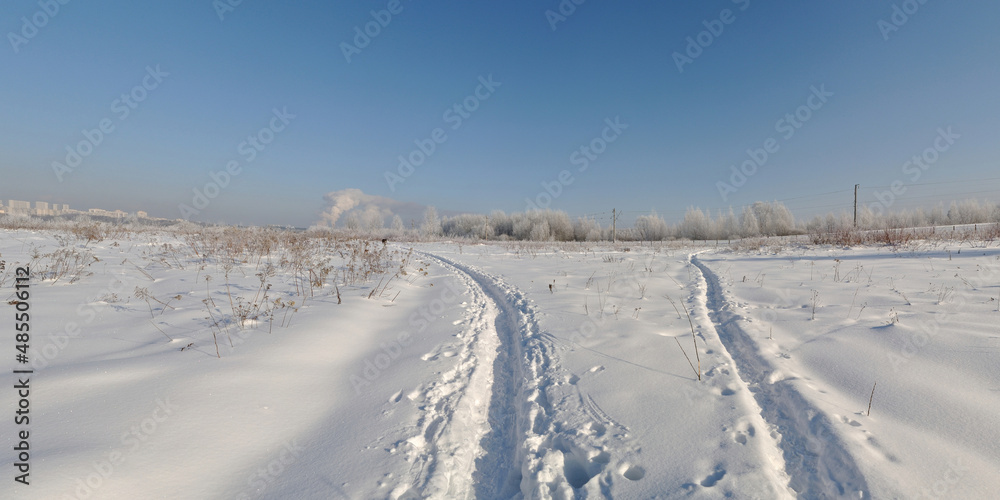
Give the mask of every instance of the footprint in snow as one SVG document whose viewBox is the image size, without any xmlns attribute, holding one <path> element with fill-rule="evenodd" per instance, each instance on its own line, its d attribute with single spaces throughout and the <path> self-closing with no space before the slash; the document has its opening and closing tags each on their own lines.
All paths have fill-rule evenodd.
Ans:
<svg viewBox="0 0 1000 500">
<path fill-rule="evenodd" d="M 603 436 L 607 430 L 606 426 L 598 422 L 592 421 L 587 423 L 581 428 L 579 432 L 584 435 L 590 435 L 594 436 L 599 437 Z"/>
<path fill-rule="evenodd" d="M 703 479 L 700 483 L 703 487 L 713 487 L 725 476 L 726 472 L 719 464 L 714 472 Z"/>
<path fill-rule="evenodd" d="M 730 371 L 724 367 L 715 366 L 708 370 L 705 374 L 706 377 L 713 377 L 721 373 L 721 374 L 726 375 L 730 375 Z"/>
<path fill-rule="evenodd" d="M 637 481 L 643 478 L 646 472 L 644 468 L 638 465 L 631 465 L 625 462 L 619 469 L 619 471 L 623 477 L 632 481 Z"/>
<path fill-rule="evenodd" d="M 432 352 L 424 354 L 420 359 L 424 361 L 435 361 L 442 357 L 447 358 L 454 357 L 457 353 L 454 351 L 449 350 L 445 350 L 440 352 Z"/>
<path fill-rule="evenodd" d="M 737 393 L 738 389 L 732 386 L 726 386 L 720 389 L 714 388 L 711 390 L 722 396 L 731 396 Z"/>
<path fill-rule="evenodd" d="M 883 447 L 879 441 L 873 436 L 869 435 L 866 439 L 868 445 L 875 449 L 885 457 L 889 461 L 895 463 L 901 463 L 898 457 Z M 868 431 L 862 431 L 866 433 Z"/>
<path fill-rule="evenodd" d="M 846 416 L 838 415 L 833 415 L 843 423 L 850 425 L 854 427 L 860 427 L 862 424 L 857 421 L 850 418 Z"/>
<path fill-rule="evenodd" d="M 748 422 L 739 422 L 731 435 L 733 441 L 742 445 L 746 445 L 749 439 L 755 437 L 755 428 Z"/>
</svg>

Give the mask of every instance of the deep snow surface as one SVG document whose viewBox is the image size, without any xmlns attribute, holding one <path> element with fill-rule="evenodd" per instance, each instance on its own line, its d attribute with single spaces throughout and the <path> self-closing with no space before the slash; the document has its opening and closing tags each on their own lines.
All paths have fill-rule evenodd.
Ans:
<svg viewBox="0 0 1000 500">
<path fill-rule="evenodd" d="M 406 273 L 393 280 L 389 292 L 368 296 L 375 282 L 341 287 L 341 304 L 330 282 L 303 301 L 291 275 L 274 275 L 272 297 L 297 302 L 281 318 L 239 326 L 231 317 L 230 297 L 248 299 L 258 290 L 259 263 L 244 263 L 229 270 L 227 291 L 222 264 L 166 251 L 171 235 L 140 235 L 83 245 L 45 232 L 0 232 L 0 258 L 8 264 L 0 295 L 13 300 L 12 269 L 30 261 L 39 274 L 32 284 L 31 486 L 14 483 L 15 379 L 0 394 L 7 477 L 0 489 L 3 498 L 742 498 L 991 498 L 1000 488 L 1000 332 L 1000 250 L 957 243 L 916 244 L 904 249 L 789 246 L 775 253 L 658 245 L 639 246 L 396 244 L 416 251 Z M 58 281 L 41 279 L 53 252 L 70 247 L 89 257 Z M 7 370 L 16 369 L 12 329 L 5 325 L 0 347 Z M 149 303 L 134 293 L 138 286 L 160 300 Z"/>
</svg>

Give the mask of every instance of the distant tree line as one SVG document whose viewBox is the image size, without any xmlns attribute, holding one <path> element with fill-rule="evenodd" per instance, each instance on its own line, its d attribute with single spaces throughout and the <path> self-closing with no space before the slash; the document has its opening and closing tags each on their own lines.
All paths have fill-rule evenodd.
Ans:
<svg viewBox="0 0 1000 500">
<path fill-rule="evenodd" d="M 541 210 L 507 214 L 500 210 L 488 214 L 463 214 L 452 216 L 439 216 L 435 207 L 427 207 L 421 223 L 411 222 L 408 229 L 398 214 L 391 217 L 389 227 L 385 226 L 386 216 L 377 210 L 347 213 L 342 231 L 361 237 L 389 238 L 398 240 L 424 238 L 551 241 L 607 241 L 613 238 L 611 225 L 603 226 L 592 217 L 571 218 L 566 212 L 555 210 Z M 755 203 L 742 209 L 738 215 L 731 209 L 713 214 L 695 207 L 689 208 L 680 222 L 670 225 L 655 212 L 637 217 L 631 227 L 623 227 L 619 222 L 615 235 L 621 241 L 657 241 L 677 239 L 716 240 L 809 234 L 841 233 L 854 230 L 854 215 L 846 212 L 816 216 L 807 221 L 798 221 L 780 201 Z M 1000 223 L 1000 204 L 975 200 L 935 205 L 929 212 L 921 208 L 878 213 L 867 206 L 859 207 L 857 226 L 859 230 L 891 229 L 993 223 Z M 56 229 L 90 225 L 99 221 L 86 216 L 58 217 L 37 217 L 24 214 L 0 214 L 0 228 Z M 115 226 L 140 228 L 153 227 L 146 221 L 140 222 L 133 217 L 114 221 Z M 169 221 L 160 227 L 190 229 L 199 225 L 189 222 Z"/>
<path fill-rule="evenodd" d="M 674 239 L 719 240 L 854 230 L 854 215 L 845 212 L 815 217 L 808 221 L 798 221 L 782 202 L 755 202 L 737 214 L 731 209 L 714 215 L 695 207 L 689 208 L 680 222 L 671 225 L 655 212 L 637 217 L 632 227 L 617 227 L 616 238 L 625 241 L 658 241 Z M 462 214 L 449 217 L 440 217 L 434 207 L 429 207 L 419 228 L 405 230 L 401 221 L 395 220 L 389 231 L 379 227 L 376 233 L 402 238 L 417 235 L 427 238 L 551 241 L 604 241 L 612 239 L 612 229 L 589 217 L 571 218 L 566 212 L 555 210 L 541 210 L 507 214 L 500 210 L 488 214 Z M 868 206 L 859 208 L 857 229 L 864 230 L 1000 222 L 1000 206 L 994 203 L 967 200 L 951 203 L 949 208 L 940 203 L 929 212 L 919 209 L 875 214 Z"/>
</svg>

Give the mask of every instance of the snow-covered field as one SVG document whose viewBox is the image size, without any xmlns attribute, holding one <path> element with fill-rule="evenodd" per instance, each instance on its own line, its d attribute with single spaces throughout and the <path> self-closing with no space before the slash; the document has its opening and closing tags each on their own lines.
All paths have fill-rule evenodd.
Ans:
<svg viewBox="0 0 1000 500">
<path fill-rule="evenodd" d="M 993 498 L 1000 486 L 1000 250 L 994 245 L 940 241 L 885 247 L 786 246 L 749 251 L 679 245 L 398 243 L 330 242 L 248 248 L 220 238 L 212 243 L 167 233 L 133 233 L 89 242 L 59 232 L 0 231 L 3 302 L 15 301 L 15 269 L 30 264 L 30 364 L 17 364 L 13 304 L 7 306 L 0 348 L 8 382 L 0 394 L 6 475 L 0 497 L 21 499 L 112 498 L 556 498 Z M 30 429 L 30 486 L 16 483 L 18 432 Z M 15 425 L 14 415 L 23 399 L 14 388 L 26 366 L 30 373 L 30 425 Z"/>
</svg>

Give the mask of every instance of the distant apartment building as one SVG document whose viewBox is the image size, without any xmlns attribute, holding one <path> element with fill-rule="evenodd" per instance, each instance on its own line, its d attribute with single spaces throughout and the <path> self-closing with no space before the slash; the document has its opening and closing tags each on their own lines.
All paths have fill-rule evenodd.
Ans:
<svg viewBox="0 0 1000 500">
<path fill-rule="evenodd" d="M 128 216 L 128 213 L 121 210 L 115 210 L 111 211 L 97 208 L 93 208 L 88 210 L 87 214 L 94 216 L 112 217 L 119 218 L 124 218 Z"/>
<path fill-rule="evenodd" d="M 14 200 L 9 200 L 8 207 L 10 213 L 30 213 L 31 209 L 31 203 L 26 201 Z"/>
<path fill-rule="evenodd" d="M 53 215 L 52 210 L 51 210 L 48 202 L 35 201 L 35 208 L 32 215 L 44 216 L 49 215 Z"/>
<path fill-rule="evenodd" d="M 83 211 L 71 209 L 69 204 L 54 203 L 39 201 L 32 202 L 17 200 L 7 200 L 6 204 L 0 199 L 0 214 L 21 214 L 37 216 L 59 216 L 77 214 L 85 214 L 93 216 L 110 217 L 122 219 L 133 217 L 148 219 L 150 215 L 145 211 L 138 211 L 131 213 L 120 210 L 109 210 L 98 208 L 93 208 Z"/>
<path fill-rule="evenodd" d="M 70 209 L 68 204 L 60 204 L 56 203 L 50 205 L 50 215 L 56 215 L 54 216 L 65 215 L 71 213 Z"/>
</svg>

